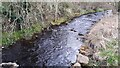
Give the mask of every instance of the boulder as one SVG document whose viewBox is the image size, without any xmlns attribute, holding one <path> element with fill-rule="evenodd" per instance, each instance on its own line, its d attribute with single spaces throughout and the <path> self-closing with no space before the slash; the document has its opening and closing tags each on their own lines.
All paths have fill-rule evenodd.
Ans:
<svg viewBox="0 0 120 68">
<path fill-rule="evenodd" d="M 88 64 L 89 62 L 89 58 L 87 56 L 80 54 L 78 54 L 77 57 L 77 62 L 85 64 Z"/>
<path fill-rule="evenodd" d="M 86 45 L 82 46 L 81 46 L 79 50 L 80 53 L 84 55 L 88 56 L 93 54 L 93 49 L 90 47 Z"/>
<path fill-rule="evenodd" d="M 81 64 L 77 62 L 72 66 L 81 66 Z"/>
<path fill-rule="evenodd" d="M 81 64 L 77 62 L 71 67 L 74 68 L 81 68 Z"/>
</svg>

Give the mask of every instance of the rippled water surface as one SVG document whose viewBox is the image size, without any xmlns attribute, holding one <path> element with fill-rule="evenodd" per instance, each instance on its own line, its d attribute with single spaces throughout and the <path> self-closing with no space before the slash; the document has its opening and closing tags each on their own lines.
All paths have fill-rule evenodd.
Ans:
<svg viewBox="0 0 120 68">
<path fill-rule="evenodd" d="M 17 62 L 19 65 L 24 66 L 29 66 L 33 65 L 38 66 L 44 66 L 42 65 L 49 66 L 54 66 L 52 65 L 59 66 L 69 66 L 76 61 L 76 55 L 78 52 L 78 50 L 82 44 L 82 41 L 83 39 L 79 37 L 86 34 L 89 32 L 90 27 L 100 20 L 106 13 L 104 12 L 98 12 L 96 13 L 88 14 L 80 16 L 81 17 L 74 18 L 71 22 L 67 24 L 63 24 L 59 26 L 52 26 L 50 30 L 46 30 L 41 33 L 43 34 L 38 34 L 38 38 L 33 41 L 34 40 L 28 40 L 30 41 L 24 40 L 18 41 L 12 46 L 8 48 L 3 49 L 2 56 L 3 62 Z"/>
</svg>

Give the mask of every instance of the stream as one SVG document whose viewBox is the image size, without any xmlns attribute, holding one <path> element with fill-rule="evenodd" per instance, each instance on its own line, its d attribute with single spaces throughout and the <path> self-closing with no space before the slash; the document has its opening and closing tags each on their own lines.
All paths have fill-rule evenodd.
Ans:
<svg viewBox="0 0 120 68">
<path fill-rule="evenodd" d="M 70 66 L 71 64 L 76 62 L 76 55 L 77 55 L 79 51 L 78 50 L 83 43 L 84 38 L 83 40 L 81 37 L 82 36 L 88 33 L 89 33 L 90 29 L 93 25 L 99 21 L 104 17 L 107 15 L 109 15 L 111 11 L 109 10 L 106 11 L 93 13 L 86 14 L 78 17 L 77 17 L 72 20 L 67 24 L 62 24 L 59 26 L 50 26 L 52 27 L 48 30 L 45 30 L 37 35 L 39 37 L 33 41 L 32 39 L 27 41 L 28 40 L 23 39 L 19 41 L 18 41 L 11 46 L 7 48 L 2 49 L 2 62 L 15 62 L 21 66 Z"/>
</svg>

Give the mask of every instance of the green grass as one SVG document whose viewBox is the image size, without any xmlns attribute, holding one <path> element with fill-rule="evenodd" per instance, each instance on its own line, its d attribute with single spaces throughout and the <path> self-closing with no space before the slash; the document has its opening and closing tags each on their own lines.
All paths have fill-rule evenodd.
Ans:
<svg viewBox="0 0 120 68">
<path fill-rule="evenodd" d="M 108 66 L 118 66 L 118 62 L 120 58 L 120 55 L 118 55 L 118 41 L 119 40 L 115 39 L 110 40 L 112 41 L 106 42 L 106 49 L 100 48 L 99 52 L 100 52 L 99 56 L 102 57 L 106 58 L 105 57 L 107 58 L 101 61 L 99 61 L 93 60 L 91 57 L 89 63 L 88 65 L 91 66 L 102 66 L 104 61 L 105 64 L 103 65 Z"/>
<path fill-rule="evenodd" d="M 97 12 L 104 11 L 104 9 L 100 8 L 98 8 L 94 10 L 92 9 L 89 10 L 81 9 L 80 12 L 77 12 L 72 14 L 73 16 L 71 17 L 79 16 L 83 14 L 92 13 L 93 12 Z M 52 20 L 51 23 L 53 25 L 60 25 L 60 24 L 65 22 L 69 20 L 71 18 L 69 17 L 63 16 L 65 17 L 61 17 L 57 19 L 56 18 L 53 22 Z M 70 15 L 69 14 L 69 16 L 70 16 Z"/>
<path fill-rule="evenodd" d="M 38 23 L 35 24 L 31 26 L 33 27 L 27 29 L 23 29 L 19 31 L 9 33 L 7 32 L 3 32 L 2 35 L 2 45 L 9 45 L 22 38 L 29 38 L 35 33 L 41 32 L 42 30 L 42 28 L 40 24 Z"/>
<path fill-rule="evenodd" d="M 59 25 L 67 21 L 69 19 L 66 17 L 62 17 L 58 19 L 56 19 L 50 23 L 53 25 Z"/>
<path fill-rule="evenodd" d="M 33 25 L 29 28 L 20 30 L 21 31 L 11 32 L 7 33 L 9 32 L 2 32 L 2 40 L 1 38 L 2 42 L 0 42 L 2 45 L 10 45 L 16 41 L 22 38 L 29 38 L 35 33 L 37 33 L 41 31 L 42 29 L 43 31 L 43 26 L 42 26 L 38 23 L 37 23 Z M 59 25 L 66 22 L 67 20 L 68 22 L 71 17 L 69 17 L 63 16 L 65 17 L 61 17 L 57 19 L 56 18 L 53 22 L 52 20 L 51 23 L 53 25 Z M 87 10 L 81 9 L 81 11 L 76 13 L 75 14 L 74 12 L 72 17 L 80 16 L 80 15 L 88 13 L 93 12 L 103 11 L 103 9 L 102 9 L 98 8 L 100 9 L 94 10 L 90 9 L 92 10 Z"/>
<path fill-rule="evenodd" d="M 107 65 L 112 66 L 118 66 L 118 57 L 119 59 L 118 52 L 118 41 L 114 39 L 114 40 L 111 41 L 106 44 L 106 48 L 108 49 L 105 50 L 101 50 L 101 54 L 99 54 L 103 57 L 107 56 L 107 60 L 106 58 L 107 62 Z"/>
<path fill-rule="evenodd" d="M 100 12 L 105 10 L 101 8 L 97 8 L 96 7 L 95 12 Z"/>
</svg>

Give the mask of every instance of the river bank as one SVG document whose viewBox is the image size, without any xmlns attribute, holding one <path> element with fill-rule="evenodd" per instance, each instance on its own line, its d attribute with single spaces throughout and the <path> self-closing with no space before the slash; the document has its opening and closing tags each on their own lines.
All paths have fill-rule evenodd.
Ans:
<svg viewBox="0 0 120 68">
<path fill-rule="evenodd" d="M 2 53 L 2 58 L 3 62 L 15 62 L 21 66 L 54 66 L 70 66 L 72 62 L 73 63 L 76 62 L 76 56 L 79 52 L 78 50 L 83 43 L 83 39 L 80 37 L 89 33 L 90 29 L 96 22 L 100 21 L 103 17 L 107 15 L 107 13 L 111 14 L 111 10 L 107 12 L 106 11 L 102 12 L 98 12 L 96 13 L 83 15 L 76 18 L 70 21 L 70 23 L 66 24 L 62 24 L 59 26 L 54 26 L 49 28 L 51 29 L 44 31 L 36 36 L 34 36 L 38 38 L 34 40 L 35 39 L 28 40 L 28 41 L 24 39 L 20 41 L 19 41 L 12 46 L 11 46 L 8 48 L 3 48 Z"/>
<path fill-rule="evenodd" d="M 68 20 L 73 18 L 74 17 L 79 16 L 83 14 L 97 12 L 112 9 L 115 11 L 116 11 L 116 7 L 117 7 L 116 3 L 112 3 L 106 2 L 107 3 L 98 2 L 92 3 L 87 2 L 77 3 L 66 3 L 62 2 L 58 3 L 36 3 L 28 2 L 24 2 L 22 3 L 3 3 L 0 7 L 3 11 L 0 11 L 2 18 L 2 35 L 1 44 L 4 46 L 12 45 L 14 43 L 18 40 L 22 38 L 29 39 L 30 39 L 33 34 L 36 33 L 40 32 L 45 29 L 43 28 L 48 28 L 52 25 L 60 25 L 62 23 L 66 22 Z M 26 9 L 28 10 L 25 10 Z M 10 11 L 12 12 L 9 12 Z"/>
<path fill-rule="evenodd" d="M 92 28 L 88 34 L 84 36 L 85 40 L 83 45 L 84 46 L 80 47 L 79 53 L 80 51 L 80 55 L 84 55 L 83 56 L 85 62 L 83 62 L 85 65 L 86 66 L 118 66 L 118 57 L 119 59 L 118 50 L 118 13 L 116 12 L 115 14 L 105 17 L 93 27 Z M 81 66 L 81 64 L 80 65 L 77 61 L 75 64 L 75 66 Z M 87 65 L 85 64 L 87 61 Z M 89 57 L 89 61 L 88 59 Z M 83 64 L 82 65 L 84 66 Z"/>
</svg>

